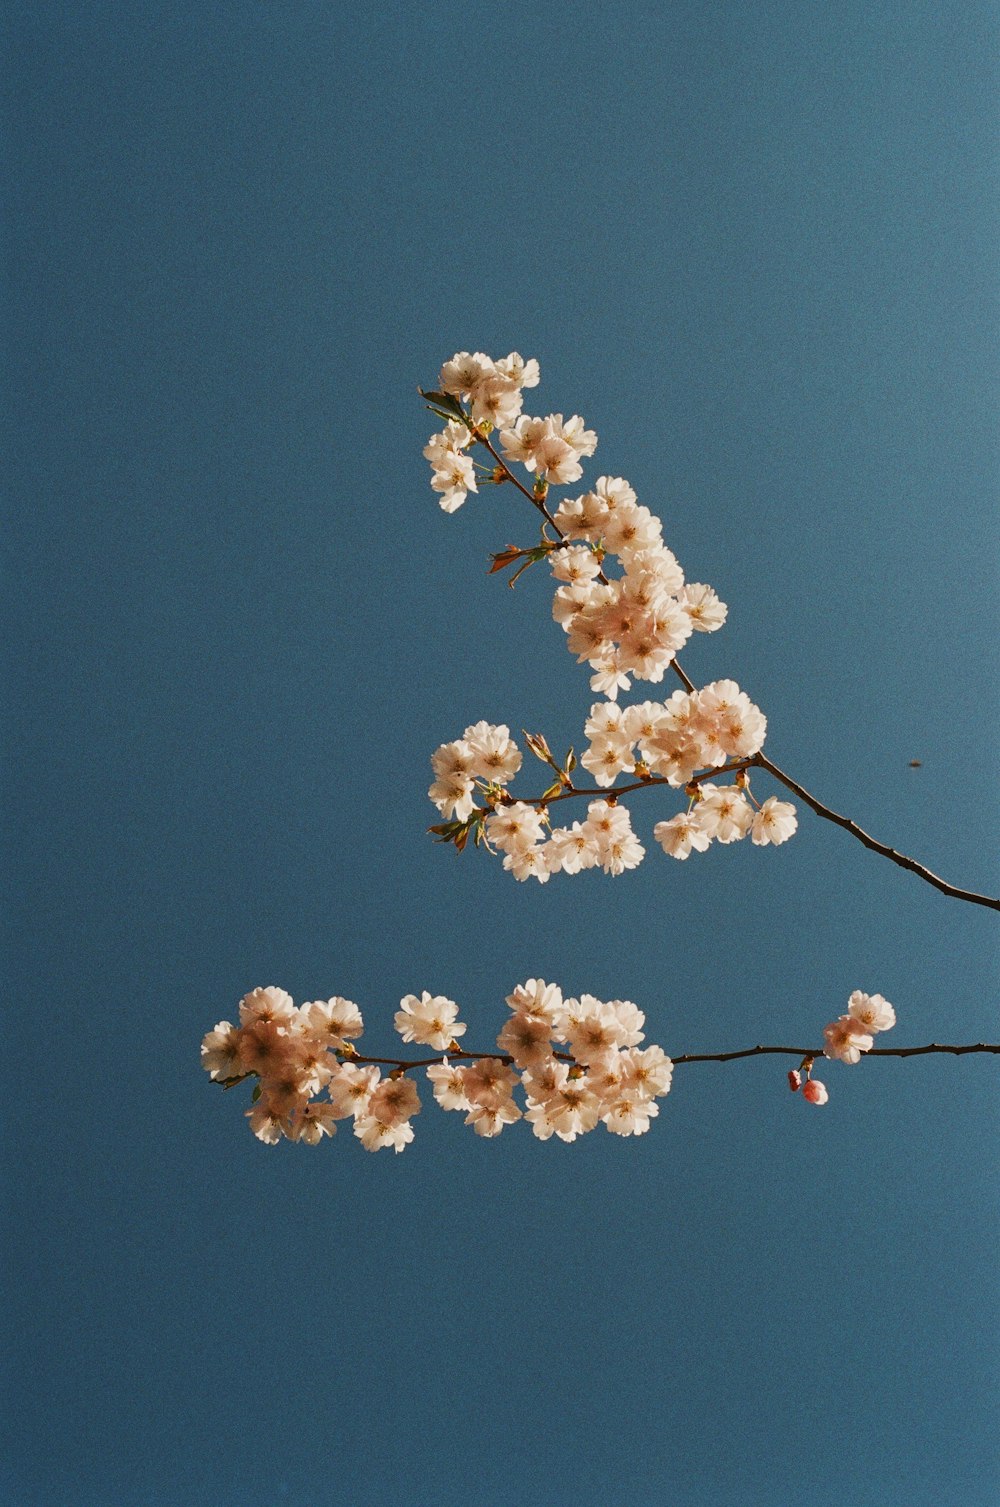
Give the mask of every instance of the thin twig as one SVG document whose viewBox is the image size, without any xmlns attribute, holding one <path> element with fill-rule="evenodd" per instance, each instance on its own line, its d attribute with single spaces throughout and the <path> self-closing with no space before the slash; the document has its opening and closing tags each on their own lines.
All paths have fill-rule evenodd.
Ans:
<svg viewBox="0 0 1000 1507">
<path fill-rule="evenodd" d="M 546 522 L 556 534 L 561 545 L 568 546 L 570 542 L 558 526 L 553 516 L 545 505 L 545 501 L 523 485 L 491 443 L 489 438 L 474 428 L 470 419 L 467 424 L 479 442 L 483 444 L 506 476 L 543 516 Z M 608 578 L 601 568 L 598 572 L 597 580 L 603 585 L 609 584 Z"/>
<path fill-rule="evenodd" d="M 487 436 L 480 431 L 473 428 L 474 437 L 484 445 L 506 476 L 543 516 L 561 540 L 565 537 L 556 524 L 543 499 L 538 497 L 521 482 L 511 470 L 503 458 L 494 447 Z"/>
<path fill-rule="evenodd" d="M 835 812 L 805 790 L 801 785 L 759 752 L 752 761 L 756 766 L 766 770 L 800 798 L 818 815 L 848 831 L 867 847 L 915 874 L 946 895 L 1000 911 L 1000 899 L 957 887 L 937 876 L 925 866 L 872 837 L 852 820 Z M 674 671 L 691 694 L 696 688 L 675 658 L 673 662 Z"/>
</svg>

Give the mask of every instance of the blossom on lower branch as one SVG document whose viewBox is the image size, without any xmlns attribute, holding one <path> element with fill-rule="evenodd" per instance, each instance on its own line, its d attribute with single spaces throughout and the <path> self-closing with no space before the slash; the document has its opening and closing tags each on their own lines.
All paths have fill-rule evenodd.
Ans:
<svg viewBox="0 0 1000 1507">
<path fill-rule="evenodd" d="M 856 989 L 849 997 L 848 1012 L 824 1028 L 824 1054 L 827 1058 L 840 1060 L 847 1064 L 856 1064 L 864 1053 L 872 1049 L 874 1034 L 895 1026 L 896 1016 L 893 1007 L 879 994 L 870 995 Z M 793 1092 L 801 1091 L 806 1102 L 818 1105 L 828 1102 L 828 1091 L 823 1083 L 812 1077 L 813 1057 L 807 1057 L 798 1071 L 788 1072 L 788 1083 Z"/>
<path fill-rule="evenodd" d="M 286 1139 L 313 1145 L 336 1132 L 336 1121 L 353 1118 L 355 1135 L 368 1151 L 391 1147 L 399 1152 L 414 1138 L 410 1121 L 422 1108 L 416 1084 L 405 1074 L 416 1066 L 424 1066 L 441 1108 L 464 1112 L 465 1122 L 481 1137 L 495 1137 L 509 1124 L 525 1117 L 538 1138 L 570 1141 L 601 1123 L 615 1135 L 643 1134 L 659 1111 L 654 1100 L 670 1091 L 673 1064 L 658 1045 L 642 1048 L 644 1016 L 631 1001 L 601 1001 L 590 995 L 564 999 L 560 987 L 532 978 L 517 986 L 507 999 L 511 1014 L 496 1040 L 502 1051 L 478 1056 L 459 1047 L 457 1039 L 467 1028 L 457 1019 L 458 1005 L 440 995 L 405 996 L 395 1024 L 402 1038 L 444 1052 L 440 1062 L 395 1063 L 384 1078 L 379 1064 L 360 1055 L 353 1043 L 364 1027 L 357 1005 L 340 998 L 295 1007 L 289 995 L 273 986 L 252 991 L 240 1002 L 240 1026 L 223 1020 L 202 1039 L 202 1066 L 227 1089 L 248 1078 L 257 1079 L 247 1116 L 254 1134 L 267 1145 Z M 526 1095 L 523 1109 L 514 1096 L 519 1088 Z"/>
</svg>

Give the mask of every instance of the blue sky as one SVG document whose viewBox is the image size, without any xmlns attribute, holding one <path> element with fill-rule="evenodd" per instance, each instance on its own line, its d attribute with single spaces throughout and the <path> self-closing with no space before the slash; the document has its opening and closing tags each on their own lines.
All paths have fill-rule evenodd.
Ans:
<svg viewBox="0 0 1000 1507">
<path fill-rule="evenodd" d="M 428 1102 L 405 1156 L 368 1155 L 346 1133 L 319 1149 L 261 1146 L 198 1067 L 199 1038 L 257 983 L 360 1003 L 371 1049 L 390 1049 L 400 995 L 427 988 L 459 1000 L 474 1042 L 490 1045 L 512 984 L 532 974 L 645 1009 L 650 1037 L 674 1053 L 816 1039 L 856 987 L 883 992 L 899 1012 L 892 1043 L 997 1040 L 995 916 L 945 898 L 808 814 L 781 850 L 717 849 L 680 865 L 653 851 L 635 873 L 517 885 L 483 854 L 436 848 L 425 835 L 430 751 L 480 717 L 576 742 L 592 696 L 550 618 L 550 586 L 537 570 L 510 592 L 484 572 L 489 551 L 533 532 L 503 489 L 442 514 L 420 453 L 431 425 L 415 394 L 458 348 L 538 357 L 537 412 L 581 413 L 601 437 L 591 471 L 627 475 L 692 579 L 712 582 L 731 609 L 727 627 L 684 652 L 695 682 L 732 675 L 769 714 L 768 753 L 822 798 L 957 883 L 995 892 L 997 337 L 997 17 L 989 5 L 645 4 L 611 6 L 6 5 L 6 270 L 12 518 L 6 580 L 15 642 L 8 721 L 8 1229 L 11 1271 L 3 1493 L 25 1507 L 273 1503 L 704 1507 L 976 1507 L 997 1501 L 996 1062 L 986 1057 L 829 1066 L 830 1105 L 813 1111 L 786 1092 L 780 1061 L 685 1067 L 649 1136 L 539 1145 L 521 1125 L 486 1143 Z"/>
</svg>

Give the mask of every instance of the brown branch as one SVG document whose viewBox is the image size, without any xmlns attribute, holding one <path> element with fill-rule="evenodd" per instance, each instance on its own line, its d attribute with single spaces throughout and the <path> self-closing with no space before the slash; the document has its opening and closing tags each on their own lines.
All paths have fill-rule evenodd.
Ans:
<svg viewBox="0 0 1000 1507">
<path fill-rule="evenodd" d="M 1000 899 L 959 888 L 942 879 L 920 863 L 872 837 L 852 820 L 837 813 L 824 805 L 761 753 L 757 753 L 752 762 L 772 775 L 809 806 L 815 813 L 848 831 L 869 849 L 889 859 L 901 867 L 915 874 L 946 895 L 1000 911 Z"/>
<path fill-rule="evenodd" d="M 490 442 L 489 438 L 474 426 L 470 419 L 469 424 L 476 439 L 486 448 L 505 475 L 542 515 L 561 541 L 566 538 L 556 524 L 543 499 L 537 496 L 522 483 L 511 470 L 507 463 Z"/>
<path fill-rule="evenodd" d="M 474 1052 L 463 1049 L 449 1049 L 427 1059 L 408 1060 L 352 1054 L 345 1058 L 346 1062 L 385 1065 L 403 1071 L 437 1065 L 444 1059 L 451 1061 L 493 1059 L 514 1066 L 511 1056 L 498 1052 Z M 809 1049 L 786 1046 L 757 1045 L 753 1047 L 729 1052 L 705 1054 L 684 1054 L 670 1059 L 674 1066 L 705 1062 L 724 1062 L 766 1055 L 786 1055 L 802 1060 L 809 1058 L 819 1061 L 824 1056 L 822 1047 Z M 873 1048 L 863 1053 L 863 1058 L 876 1056 L 904 1058 L 932 1054 L 966 1055 L 971 1054 L 987 1054 L 1000 1055 L 1000 1044 L 975 1044 L 953 1045 L 931 1043 L 926 1045 L 906 1048 Z M 554 1055 L 558 1060 L 574 1062 L 572 1054 L 555 1051 Z"/>
<path fill-rule="evenodd" d="M 946 895 L 1000 911 L 1000 899 L 957 887 L 939 877 L 922 864 L 874 838 L 853 821 L 827 807 L 790 776 L 783 771 L 762 753 L 757 753 L 750 762 L 767 771 L 801 799 L 818 815 L 848 831 L 868 848 L 918 876 Z M 689 692 L 695 692 L 694 686 L 675 658 L 673 668 Z"/>
<path fill-rule="evenodd" d="M 526 805 L 542 807 L 570 798 L 585 797 L 590 799 L 613 798 L 612 803 L 621 795 L 652 786 L 667 786 L 672 789 L 684 791 L 688 786 L 679 787 L 671 784 L 666 777 L 651 774 L 635 782 L 623 785 L 584 787 L 563 783 L 563 790 L 556 795 L 533 798 L 517 797 L 516 801 Z M 694 785 L 724 775 L 743 772 L 755 762 L 755 758 L 745 758 L 734 763 L 706 771 L 693 777 L 687 784 Z M 516 803 L 512 795 L 509 804 Z"/>
<path fill-rule="evenodd" d="M 760 1046 L 721 1054 L 689 1054 L 671 1059 L 675 1065 L 696 1062 L 725 1062 L 737 1059 L 765 1055 L 788 1055 L 819 1060 L 823 1058 L 823 1049 L 803 1049 L 788 1047 Z M 905 1048 L 872 1048 L 862 1053 L 862 1057 L 877 1056 L 902 1058 L 937 1053 L 960 1055 L 975 1053 L 1000 1054 L 1000 1044 L 947 1045 L 932 1043 L 924 1046 Z"/>
</svg>

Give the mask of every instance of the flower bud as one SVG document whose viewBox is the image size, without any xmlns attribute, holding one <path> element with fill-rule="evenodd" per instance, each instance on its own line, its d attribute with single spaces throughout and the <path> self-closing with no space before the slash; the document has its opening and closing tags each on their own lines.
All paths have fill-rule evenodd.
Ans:
<svg viewBox="0 0 1000 1507">
<path fill-rule="evenodd" d="M 792 1092 L 798 1091 L 802 1083 L 801 1073 L 796 1070 L 790 1070 L 787 1075 L 789 1087 Z"/>
<path fill-rule="evenodd" d="M 818 1080 L 809 1079 L 802 1088 L 803 1096 L 811 1104 L 822 1105 L 828 1101 L 828 1092 L 824 1084 Z"/>
</svg>

